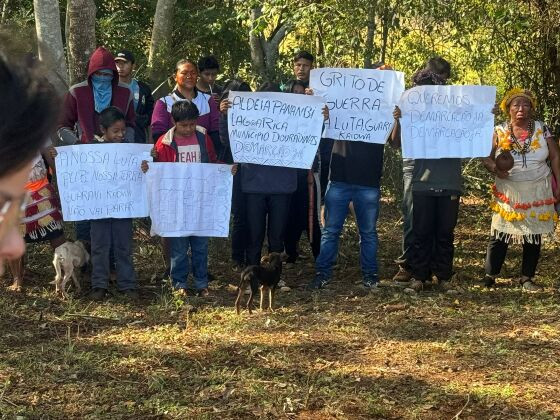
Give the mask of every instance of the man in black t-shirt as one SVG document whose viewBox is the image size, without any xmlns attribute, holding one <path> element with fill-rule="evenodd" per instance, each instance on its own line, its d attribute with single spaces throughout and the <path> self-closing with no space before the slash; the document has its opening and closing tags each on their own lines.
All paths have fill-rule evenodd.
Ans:
<svg viewBox="0 0 560 420">
<path fill-rule="evenodd" d="M 370 288 L 376 288 L 379 281 L 377 255 L 378 240 L 376 224 L 379 212 L 380 188 L 380 181 L 382 174 L 384 145 L 357 141 L 348 141 L 336 140 L 333 147 L 330 168 L 329 182 L 324 199 L 325 205 L 325 223 L 322 233 L 320 254 L 316 261 L 316 275 L 309 287 L 313 289 L 323 288 L 330 280 L 332 276 L 332 265 L 337 255 L 339 238 L 349 209 L 349 203 L 353 203 L 360 239 L 360 260 L 364 286 Z M 393 147 L 399 147 L 401 142 L 397 140 L 395 129 L 390 137 L 390 142 Z"/>
</svg>

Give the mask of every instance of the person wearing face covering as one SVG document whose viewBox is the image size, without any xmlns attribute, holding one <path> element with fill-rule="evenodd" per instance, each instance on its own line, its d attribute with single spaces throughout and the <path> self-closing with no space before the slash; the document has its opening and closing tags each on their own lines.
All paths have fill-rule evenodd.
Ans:
<svg viewBox="0 0 560 420">
<path fill-rule="evenodd" d="M 124 142 L 134 142 L 135 113 L 133 93 L 127 85 L 119 81 L 119 77 L 113 55 L 105 48 L 99 47 L 93 53 L 89 61 L 87 79 L 71 87 L 65 96 L 61 118 L 58 125 L 58 135 L 64 145 L 79 143 L 86 144 L 94 142 L 95 136 L 101 137 L 100 113 L 110 106 L 118 108 L 125 116 L 126 131 Z M 76 222 L 76 237 L 88 246 L 90 241 L 90 225 L 89 221 Z"/>
<path fill-rule="evenodd" d="M 58 126 L 60 138 L 68 138 L 61 133 L 74 132 L 81 143 L 91 143 L 96 135 L 102 136 L 99 120 L 99 114 L 111 105 L 120 109 L 125 116 L 127 130 L 125 138 L 125 142 L 134 142 L 135 113 L 133 93 L 127 85 L 119 81 L 119 77 L 113 56 L 106 48 L 100 47 L 93 52 L 89 62 L 87 79 L 71 87 L 65 97 L 64 102 L 62 116 Z"/>
</svg>

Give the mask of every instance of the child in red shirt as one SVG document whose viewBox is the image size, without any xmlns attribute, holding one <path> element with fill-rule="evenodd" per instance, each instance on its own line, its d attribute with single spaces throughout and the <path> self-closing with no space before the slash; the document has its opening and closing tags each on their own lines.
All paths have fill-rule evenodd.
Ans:
<svg viewBox="0 0 560 420">
<path fill-rule="evenodd" d="M 174 123 L 174 127 L 158 139 L 152 152 L 155 162 L 217 163 L 216 154 L 211 140 L 203 127 L 197 126 L 197 120 L 199 113 L 197 106 L 188 101 L 181 101 L 173 104 L 171 112 Z M 166 242 L 170 249 L 170 271 L 173 287 L 183 294 L 186 294 L 186 282 L 189 272 L 192 271 L 195 285 L 198 296 L 208 296 L 208 237 L 189 236 L 185 237 L 164 238 L 164 248 Z M 147 161 L 142 161 L 142 169 L 145 173 L 149 169 Z M 187 253 L 190 246 L 192 258 L 190 269 Z"/>
</svg>

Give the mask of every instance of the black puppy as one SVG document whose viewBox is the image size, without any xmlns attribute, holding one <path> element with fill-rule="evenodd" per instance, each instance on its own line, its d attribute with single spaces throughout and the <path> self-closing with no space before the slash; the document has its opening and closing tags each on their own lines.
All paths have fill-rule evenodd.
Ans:
<svg viewBox="0 0 560 420">
<path fill-rule="evenodd" d="M 268 289 L 269 299 L 269 310 L 272 311 L 273 300 L 276 288 L 280 280 L 282 269 L 282 256 L 278 253 L 272 253 L 261 258 L 261 266 L 254 265 L 246 267 L 242 272 L 240 276 L 240 283 L 238 289 L 238 295 L 235 304 L 237 314 L 240 313 L 241 296 L 249 283 L 251 290 L 247 303 L 247 307 L 250 314 L 252 314 L 252 304 L 254 295 L 259 288 L 260 292 L 260 309 L 263 310 L 264 291 Z"/>
</svg>

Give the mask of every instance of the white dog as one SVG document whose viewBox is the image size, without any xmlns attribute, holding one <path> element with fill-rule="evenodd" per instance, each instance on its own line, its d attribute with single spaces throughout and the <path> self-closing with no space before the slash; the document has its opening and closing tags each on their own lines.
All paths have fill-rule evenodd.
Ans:
<svg viewBox="0 0 560 420">
<path fill-rule="evenodd" d="M 55 249 L 54 254 L 53 263 L 56 273 L 56 275 L 54 283 L 56 287 L 56 292 L 62 294 L 63 298 L 67 296 L 65 289 L 68 281 L 72 278 L 77 292 L 81 292 L 81 287 L 77 277 L 75 271 L 89 262 L 90 257 L 82 242 L 78 241 L 74 242 L 66 242 Z"/>
</svg>

